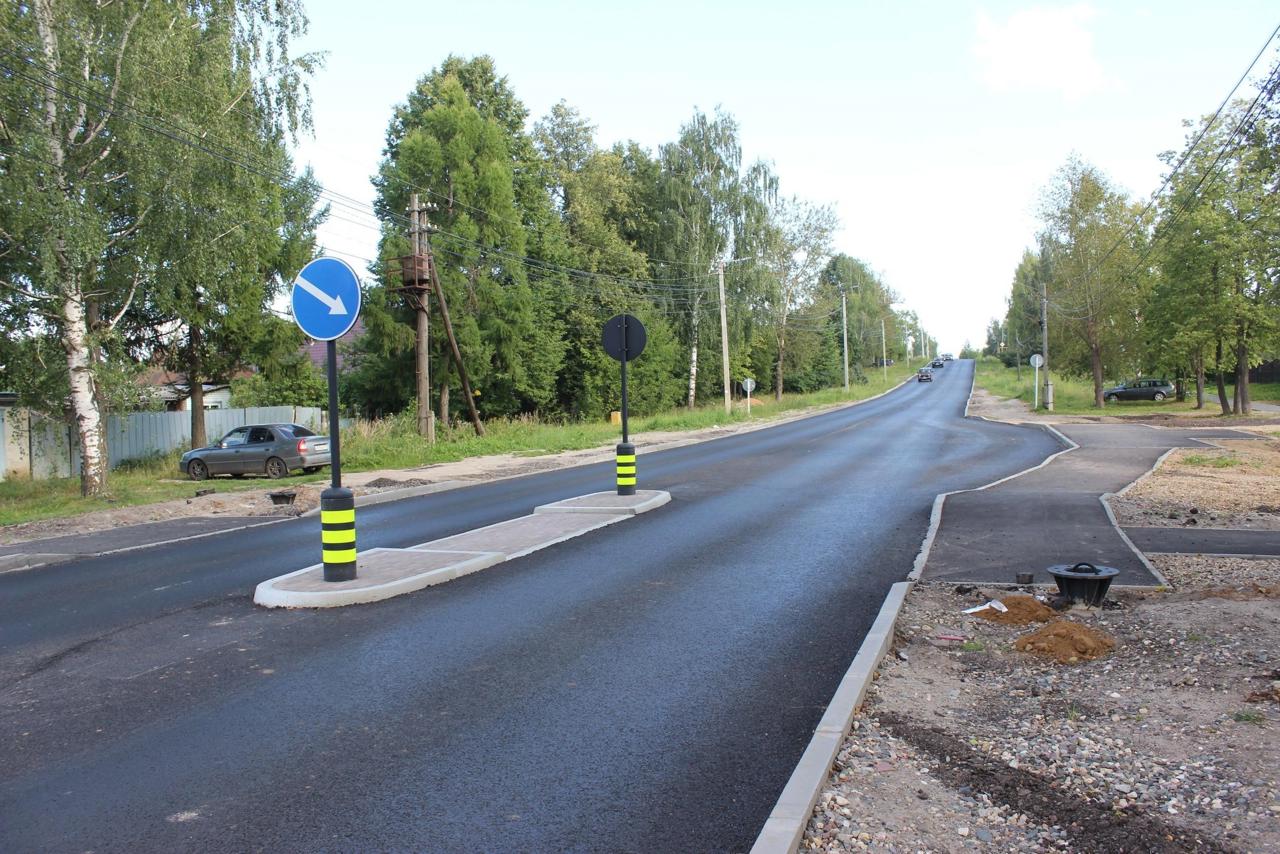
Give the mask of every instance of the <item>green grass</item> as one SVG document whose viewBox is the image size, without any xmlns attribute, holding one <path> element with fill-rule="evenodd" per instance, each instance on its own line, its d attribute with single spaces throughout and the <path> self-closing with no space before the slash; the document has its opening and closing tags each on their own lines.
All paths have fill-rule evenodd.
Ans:
<svg viewBox="0 0 1280 854">
<path fill-rule="evenodd" d="M 985 651 L 986 647 L 984 643 L 980 640 L 975 640 L 964 641 L 960 646 L 960 650 L 966 652 L 978 652 Z"/>
<path fill-rule="evenodd" d="M 1220 455 L 1206 455 L 1196 454 L 1187 456 L 1181 460 L 1182 464 L 1192 466 L 1220 468 L 1231 468 L 1245 465 L 1245 461 L 1240 459 L 1232 454 Z"/>
<path fill-rule="evenodd" d="M 377 421 L 358 421 L 342 433 L 342 466 L 345 473 L 386 469 L 405 469 L 495 454 L 510 454 L 527 457 L 613 445 L 620 440 L 620 429 L 606 422 L 546 423 L 532 417 L 485 421 L 486 436 L 477 438 L 469 425 L 437 430 L 437 444 L 431 445 L 416 433 L 412 411 L 394 417 Z M 81 497 L 78 477 L 45 480 L 11 479 L 0 482 L 0 525 L 71 516 L 95 510 L 193 497 L 196 488 L 233 492 L 284 484 L 255 477 L 240 479 L 217 478 L 197 484 L 186 479 L 177 466 L 179 451 L 164 456 L 125 464 L 109 472 L 106 496 L 87 499 Z M 915 368 L 905 365 L 890 366 L 887 383 L 880 369 L 867 369 L 869 383 L 852 386 L 847 394 L 840 388 L 800 395 L 787 393 L 779 403 L 769 397 L 753 407 L 749 419 L 744 408 L 736 404 L 731 415 L 726 415 L 722 404 L 669 411 L 629 420 L 630 433 L 643 444 L 643 433 L 687 431 L 720 425 L 767 421 L 806 410 L 868 398 L 887 390 L 913 374 Z M 311 475 L 292 475 L 285 483 L 289 486 L 329 479 L 328 469 Z"/>
<path fill-rule="evenodd" d="M 1195 410 L 1194 388 L 1183 403 L 1170 399 L 1163 401 L 1126 401 L 1106 404 L 1100 409 L 1094 405 L 1094 392 L 1091 380 L 1054 374 L 1053 378 L 1054 390 L 1054 412 L 1060 414 L 1127 416 L 1147 416 L 1158 413 L 1184 415 L 1220 416 L 1220 412 L 1215 391 L 1211 385 L 1206 387 L 1205 409 Z M 1021 368 L 1021 380 L 1015 368 L 1007 368 L 998 360 L 992 357 L 985 357 L 978 361 L 975 383 L 997 397 L 1019 399 L 1031 406 L 1034 398 L 1034 370 L 1028 367 Z M 1277 384 L 1251 384 L 1251 400 L 1265 400 L 1264 394 L 1276 394 Z M 1108 380 L 1105 387 L 1110 387 L 1118 383 Z"/>
<path fill-rule="evenodd" d="M 1258 711 L 1250 709 L 1245 709 L 1233 712 L 1232 719 L 1237 722 L 1256 724 L 1262 724 L 1265 720 L 1264 714 Z"/>
<path fill-rule="evenodd" d="M 1251 401 L 1275 403 L 1280 404 L 1280 382 L 1273 383 L 1252 383 L 1249 387 Z"/>
<path fill-rule="evenodd" d="M 212 488 L 221 493 L 260 488 L 269 482 L 262 478 L 227 479 L 219 478 L 197 484 L 189 480 L 177 469 L 179 451 L 166 455 L 123 464 L 109 472 L 107 495 L 91 498 L 81 498 L 79 478 L 62 478 L 38 480 L 12 477 L 0 483 L 0 526 L 43 519 L 67 517 L 90 511 L 125 506 L 146 504 L 194 496 L 195 490 Z M 289 485 L 325 479 L 328 473 L 289 477 Z"/>
</svg>

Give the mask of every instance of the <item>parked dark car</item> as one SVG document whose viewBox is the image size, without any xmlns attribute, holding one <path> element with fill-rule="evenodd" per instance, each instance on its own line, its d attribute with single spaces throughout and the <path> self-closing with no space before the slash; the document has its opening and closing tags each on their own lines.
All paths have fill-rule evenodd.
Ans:
<svg viewBox="0 0 1280 854">
<path fill-rule="evenodd" d="M 918 370 L 917 375 L 917 382 L 933 382 L 933 377 L 932 370 L 926 366 Z"/>
<path fill-rule="evenodd" d="M 181 471 L 193 480 L 199 481 L 216 474 L 228 474 L 235 478 L 248 474 L 264 474 L 272 478 L 281 478 L 298 469 L 310 473 L 330 463 L 329 438 L 317 435 L 306 427 L 295 424 L 268 424 L 239 427 L 229 432 L 218 442 L 207 447 L 194 449 L 183 454 L 179 464 Z"/>
<path fill-rule="evenodd" d="M 1147 400 L 1162 401 L 1175 394 L 1175 387 L 1166 379 L 1141 379 L 1119 385 L 1104 391 L 1104 399 L 1108 402 L 1115 402 L 1125 400 Z"/>
</svg>

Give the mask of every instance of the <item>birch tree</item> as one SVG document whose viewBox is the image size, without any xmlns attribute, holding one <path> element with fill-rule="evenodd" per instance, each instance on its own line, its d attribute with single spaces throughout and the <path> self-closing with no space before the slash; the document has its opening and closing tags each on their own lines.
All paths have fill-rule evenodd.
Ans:
<svg viewBox="0 0 1280 854">
<path fill-rule="evenodd" d="M 80 443 L 82 495 L 97 495 L 105 490 L 107 462 L 103 424 L 103 341 L 115 333 L 145 281 L 148 270 L 142 241 L 153 220 L 156 200 L 165 193 L 165 168 L 180 149 L 215 147 L 190 119 L 200 116 L 187 81 L 165 70 L 188 47 L 187 36 L 219 23 L 229 26 L 233 61 L 250 72 L 243 96 L 255 98 L 271 127 L 295 129 L 306 119 L 304 79 L 311 63 L 290 59 L 289 40 L 304 31 L 306 22 L 297 0 L 101 3 L 90 0 L 36 0 L 21 4 L 5 4 L 0 14 L 0 97 L 7 103 L 0 131 L 0 269 L 7 299 L 30 306 L 28 326 L 6 331 L 14 336 L 52 335 L 60 342 L 64 357 L 69 409 Z"/>
</svg>

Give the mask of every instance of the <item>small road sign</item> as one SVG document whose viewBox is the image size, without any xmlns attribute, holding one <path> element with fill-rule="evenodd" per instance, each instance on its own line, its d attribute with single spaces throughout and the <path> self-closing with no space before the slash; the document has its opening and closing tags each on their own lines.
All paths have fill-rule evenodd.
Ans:
<svg viewBox="0 0 1280 854">
<path fill-rule="evenodd" d="M 752 378 L 748 377 L 743 379 L 742 384 L 745 393 L 749 395 L 753 392 L 756 386 L 756 381 Z"/>
<path fill-rule="evenodd" d="M 608 355 L 621 362 L 634 360 L 644 351 L 647 341 L 647 333 L 642 323 L 633 316 L 621 313 L 605 323 L 602 336 L 604 349 Z"/>
<path fill-rule="evenodd" d="M 317 341 L 333 341 L 348 332 L 358 317 L 361 305 L 361 295 L 358 276 L 346 262 L 330 257 L 322 257 L 307 263 L 294 282 L 291 299 L 295 321 L 306 335 Z"/>
<path fill-rule="evenodd" d="M 1031 366 L 1038 369 L 1044 365 L 1044 357 L 1040 354 L 1037 353 L 1030 355 L 1029 362 Z"/>
</svg>

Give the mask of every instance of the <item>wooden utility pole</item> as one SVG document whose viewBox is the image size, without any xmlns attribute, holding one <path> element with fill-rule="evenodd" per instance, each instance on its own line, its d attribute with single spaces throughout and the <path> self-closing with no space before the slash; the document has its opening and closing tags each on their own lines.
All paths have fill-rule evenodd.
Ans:
<svg viewBox="0 0 1280 854">
<path fill-rule="evenodd" d="M 882 316 L 881 321 L 882 353 L 882 368 L 884 381 L 887 385 L 887 342 L 885 330 L 885 322 Z"/>
<path fill-rule="evenodd" d="M 435 292 L 437 305 L 440 313 L 454 363 L 458 371 L 464 395 L 468 405 L 469 413 L 476 435 L 485 436 L 484 427 L 479 417 L 467 372 L 460 353 L 449 314 L 446 297 L 438 277 L 429 239 L 430 223 L 423 223 L 421 239 L 428 265 L 429 277 Z"/>
<path fill-rule="evenodd" d="M 414 305 L 416 317 L 416 342 L 415 353 L 417 409 L 417 430 L 430 444 L 435 444 L 435 420 L 430 401 L 429 340 L 429 290 L 421 279 L 423 271 L 421 264 L 424 258 L 422 214 L 417 193 L 412 193 L 410 203 L 411 237 L 411 249 L 414 259 L 415 281 L 413 286 Z"/>
<path fill-rule="evenodd" d="M 841 294 L 842 336 L 843 388 L 845 392 L 849 392 L 849 369 L 848 346 L 847 309 L 845 292 L 842 287 Z"/>
<path fill-rule="evenodd" d="M 726 415 L 731 414 L 730 374 L 728 341 L 727 336 L 727 316 L 724 280 L 724 262 L 721 258 L 718 264 L 719 307 L 720 317 L 724 406 Z"/>
</svg>

